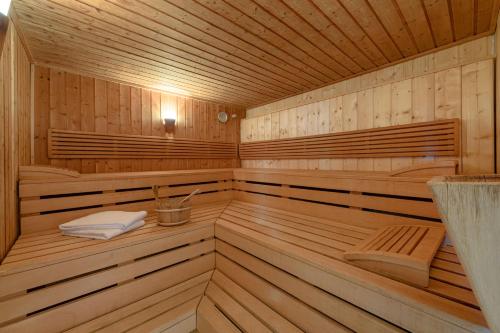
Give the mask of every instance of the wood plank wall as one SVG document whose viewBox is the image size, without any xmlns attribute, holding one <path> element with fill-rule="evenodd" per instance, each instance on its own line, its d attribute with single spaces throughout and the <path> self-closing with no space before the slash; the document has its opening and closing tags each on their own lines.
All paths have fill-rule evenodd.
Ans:
<svg viewBox="0 0 500 333">
<path fill-rule="evenodd" d="M 489 36 L 433 53 L 374 72 L 316 90 L 248 110 L 246 119 L 242 121 L 241 137 L 242 142 L 295 137 L 317 134 L 413 123 L 438 119 L 462 118 L 462 152 L 459 161 L 461 173 L 494 173 L 494 56 L 494 36 Z M 241 161 L 244 167 L 378 171 L 390 171 L 434 160 L 434 157 L 404 158 L 325 159 L 321 160 Z"/>
<path fill-rule="evenodd" d="M 30 61 L 12 22 L 9 22 L 0 61 L 0 76 L 1 80 L 0 93 L 0 260 L 2 259 L 15 240 L 19 231 L 18 226 L 17 184 L 18 176 L 18 165 L 30 165 L 31 149 L 31 111 L 30 107 L 31 67 Z"/>
<path fill-rule="evenodd" d="M 496 125 L 496 168 L 495 172 L 500 174 L 500 112 L 495 109 Z M 496 70 L 496 92 L 495 90 L 496 98 L 496 109 L 500 106 L 500 66 L 497 59 L 495 64 Z M 495 36 L 496 55 L 500 54 L 500 33 L 498 29 L 500 22 L 500 14 L 497 21 L 497 30 Z"/>
<path fill-rule="evenodd" d="M 239 143 L 239 121 L 245 112 L 243 108 L 226 104 L 210 102 L 178 96 L 74 74 L 51 68 L 35 66 L 35 97 L 34 101 L 35 123 L 34 147 L 36 164 L 50 164 L 54 166 L 69 168 L 84 173 L 190 169 L 235 167 L 239 166 L 239 160 L 175 159 L 49 159 L 47 152 L 47 129 L 53 129 L 84 131 L 112 134 L 127 134 L 155 136 L 172 136 L 178 138 L 187 138 L 205 141 L 230 142 Z M 177 111 L 177 120 L 174 135 L 167 134 L 161 120 L 162 111 L 168 108 Z M 229 114 L 237 114 L 237 118 L 229 120 L 226 124 L 219 123 L 216 117 L 218 111 L 225 111 Z"/>
</svg>

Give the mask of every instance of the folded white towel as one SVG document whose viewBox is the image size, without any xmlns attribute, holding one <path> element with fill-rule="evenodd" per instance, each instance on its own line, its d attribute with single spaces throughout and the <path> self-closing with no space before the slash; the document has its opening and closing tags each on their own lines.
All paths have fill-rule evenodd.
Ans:
<svg viewBox="0 0 500 333">
<path fill-rule="evenodd" d="M 82 229 L 64 230 L 62 231 L 63 235 L 80 237 L 96 239 L 101 239 L 106 240 L 135 229 L 139 228 L 145 224 L 144 220 L 134 222 L 125 229 L 109 229 L 111 228 L 103 229 Z"/>
<path fill-rule="evenodd" d="M 69 222 L 59 225 L 59 230 L 77 230 L 100 229 L 126 229 L 136 222 L 143 220 L 147 215 L 146 211 L 133 212 L 117 211 L 104 211 L 73 220 Z"/>
</svg>

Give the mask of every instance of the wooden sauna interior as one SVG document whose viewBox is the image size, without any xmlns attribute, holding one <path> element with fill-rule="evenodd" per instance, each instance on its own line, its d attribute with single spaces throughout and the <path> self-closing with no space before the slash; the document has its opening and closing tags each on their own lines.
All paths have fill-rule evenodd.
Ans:
<svg viewBox="0 0 500 333">
<path fill-rule="evenodd" d="M 428 182 L 435 177 L 494 175 L 500 171 L 500 70 L 500 35 L 497 29 L 500 0 L 13 0 L 0 18 L 0 332 L 345 332 L 500 333 L 500 289 L 497 284 L 482 292 L 489 271 L 469 273 L 477 266 L 463 260 L 468 244 L 459 245 L 449 233 Z M 66 236 L 57 228 L 63 223 L 100 211 L 148 211 L 144 226 L 108 240 Z M 182 197 L 197 189 L 189 223 L 177 226 L 159 226 L 153 190 L 156 184 L 161 199 Z M 1 0 L 0 7 L 7 8 L 9 1 Z M 474 227 L 488 234 L 480 223 Z"/>
</svg>

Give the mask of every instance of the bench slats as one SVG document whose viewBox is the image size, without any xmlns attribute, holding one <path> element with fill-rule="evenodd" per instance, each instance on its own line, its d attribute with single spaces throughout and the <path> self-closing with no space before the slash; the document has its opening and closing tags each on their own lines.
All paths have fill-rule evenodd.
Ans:
<svg viewBox="0 0 500 333">
<path fill-rule="evenodd" d="M 241 331 L 231 322 L 224 315 L 220 310 L 215 307 L 215 304 L 206 297 L 203 297 L 199 305 L 197 312 L 197 330 L 201 333 L 218 333 L 222 332 L 235 333 L 241 333 Z"/>
<path fill-rule="evenodd" d="M 211 280 L 215 284 L 222 289 L 235 300 L 245 308 L 253 313 L 258 318 L 275 332 L 280 332 L 297 333 L 302 331 L 264 303 L 229 278 L 220 271 L 216 269 Z"/>
<path fill-rule="evenodd" d="M 288 221 L 309 226 L 321 230 L 322 235 L 324 231 L 328 231 L 358 239 L 364 239 L 374 231 L 372 229 L 354 226 L 349 224 L 335 222 L 333 219 L 326 219 L 297 213 L 289 211 L 285 211 L 241 201 L 232 200 L 231 205 L 225 209 L 225 212 L 232 210 L 233 206 L 236 211 L 244 213 L 251 216 L 264 217 L 270 221 L 271 221 L 275 218 L 281 221 Z"/>
<path fill-rule="evenodd" d="M 291 295 L 312 308 L 318 311 L 348 328 L 356 332 L 403 332 L 399 328 L 378 318 L 359 308 L 305 282 L 277 268 L 242 251 L 238 250 L 230 245 L 221 241 L 217 241 L 217 245 L 221 250 L 223 255 L 227 255 L 225 263 L 227 267 L 231 269 L 228 274 L 231 275 L 237 274 L 242 270 L 247 273 L 251 272 L 262 279 L 266 281 L 271 285 Z M 221 263 L 217 255 L 217 262 L 213 280 L 215 280 L 216 274 L 222 274 Z M 249 287 L 248 291 L 257 295 L 261 295 L 252 285 L 248 285 Z"/>
<path fill-rule="evenodd" d="M 79 209 L 60 212 L 57 211 L 49 214 L 37 215 L 29 215 L 21 216 L 21 228 L 23 233 L 30 233 L 53 229 L 57 228 L 59 224 L 94 213 L 111 210 L 134 211 L 146 210 L 147 211 L 153 211 L 155 207 L 155 202 L 152 200 L 135 203 L 114 205 L 110 206 L 102 206 L 94 208 Z M 232 198 L 231 191 L 220 191 L 218 192 L 206 193 L 193 198 L 193 204 L 197 205 L 221 201 L 227 201 Z"/>
<path fill-rule="evenodd" d="M 403 224 L 426 225 L 431 226 L 436 223 L 420 219 L 380 213 L 347 208 L 317 203 L 270 196 L 255 193 L 235 191 L 233 197 L 236 200 L 248 202 L 259 205 L 263 205 L 282 210 L 300 213 L 307 212 L 313 216 L 326 219 L 331 218 L 338 222 L 365 228 L 375 229 L 386 226 Z"/>
<path fill-rule="evenodd" d="M 296 198 L 313 201 L 329 203 L 340 205 L 384 211 L 418 216 L 423 215 L 430 218 L 439 218 L 439 214 L 435 205 L 431 202 L 411 200 L 407 200 L 395 198 L 366 196 L 361 194 L 330 192 L 312 189 L 305 189 L 290 187 L 276 186 L 261 184 L 256 184 L 236 181 L 234 184 L 234 189 L 249 192 L 277 195 L 283 197 Z"/>
<path fill-rule="evenodd" d="M 78 195 L 76 199 L 74 196 L 67 196 L 52 198 L 48 198 L 29 200 L 22 200 L 20 203 L 20 209 L 23 214 L 39 213 L 66 209 L 70 209 L 100 205 L 120 203 L 142 200 L 149 200 L 153 199 L 153 193 L 150 188 L 145 190 L 135 190 L 84 195 Z M 216 182 L 214 183 L 202 184 L 174 187 L 161 187 L 159 190 L 159 197 L 165 197 L 182 195 L 186 195 L 198 188 L 201 192 L 220 191 L 229 190 L 232 186 L 232 182 Z"/>
<path fill-rule="evenodd" d="M 85 175 L 62 177 L 51 179 L 21 179 L 19 187 L 21 226 L 21 234 L 27 234 L 47 230 L 56 229 L 61 223 L 90 214 L 108 210 L 136 211 L 141 210 L 153 211 L 155 207 L 154 195 L 151 186 L 156 185 L 160 186 L 159 194 L 161 198 L 181 196 L 189 194 L 195 189 L 200 189 L 200 193 L 192 200 L 193 205 L 228 200 L 232 200 L 232 170 L 218 169 L 209 170 L 166 172 L 143 172 L 133 173 Z"/>
<path fill-rule="evenodd" d="M 159 332 L 166 328 L 170 327 L 183 320 L 195 314 L 196 308 L 201 298 L 206 284 L 204 283 L 182 292 L 172 297 L 131 315 L 113 324 L 101 329 L 95 332 L 103 333 L 126 332 Z"/>
<path fill-rule="evenodd" d="M 210 272 L 196 276 L 174 286 L 159 292 L 111 312 L 84 323 L 65 332 L 70 333 L 85 333 L 94 332 L 100 329 L 107 328 L 130 317 L 164 301 L 171 299 L 176 296 L 192 289 L 201 289 L 199 295 L 201 296 L 210 278 L 211 272 Z"/>
<path fill-rule="evenodd" d="M 298 300 L 293 296 L 275 287 L 268 282 L 246 270 L 225 257 L 217 254 L 216 257 L 217 269 L 247 290 L 252 290 L 253 295 L 272 308 L 282 316 L 301 329 L 308 332 L 351 332 L 351 330 L 333 320 Z"/>
<path fill-rule="evenodd" d="M 222 310 L 225 316 L 229 318 L 234 323 L 244 332 L 254 332 L 271 333 L 272 331 L 263 323 L 251 313 L 232 298 L 224 291 L 212 282 L 209 282 L 208 286 L 205 292 L 205 296 L 209 298 L 218 308 Z"/>
<path fill-rule="evenodd" d="M 292 274 L 341 298 L 366 310 L 401 326 L 411 331 L 418 331 L 422 326 L 414 326 L 421 322 L 426 322 L 434 330 L 442 332 L 482 332 L 486 324 L 479 310 L 461 304 L 420 289 L 403 284 L 363 270 L 337 260 L 328 258 L 324 256 L 299 247 L 262 234 L 256 235 L 252 232 L 231 223 L 221 220 L 216 223 L 216 252 L 235 259 L 235 252 L 222 246 L 221 240 Z M 380 307 L 381 302 L 387 306 Z"/>
<path fill-rule="evenodd" d="M 163 253 L 137 261 L 104 270 L 65 282 L 61 282 L 11 299 L 0 302 L 0 311 L 2 315 L 0 320 L 0 324 L 7 321 L 24 316 L 26 314 L 87 294 L 91 292 L 128 281 L 143 275 L 188 259 L 212 252 L 215 248 L 214 240 L 210 240 Z"/>
<path fill-rule="evenodd" d="M 473 332 L 483 332 L 486 324 L 453 247 L 446 246 L 439 249 L 430 264 L 430 282 L 427 288 L 419 289 L 352 266 L 343 259 L 344 253 L 360 244 L 382 226 L 404 225 L 441 226 L 425 182 L 428 177 L 408 176 L 414 170 L 407 170 L 400 174 L 258 170 L 238 170 L 155 172 L 106 175 L 60 175 L 52 180 L 34 176 L 21 182 L 23 196 L 20 205 L 25 229 L 0 267 L 0 332 L 22 332 L 36 329 L 50 332 L 68 330 L 75 332 L 176 332 L 198 329 L 202 332 L 232 331 L 236 332 L 263 331 L 401 332 L 401 328 L 412 331 Z M 63 236 L 56 228 L 59 223 L 94 211 L 114 209 L 153 209 L 154 203 L 150 187 L 154 184 L 161 185 L 160 196 L 169 197 L 185 194 L 198 187 L 204 192 L 197 197 L 190 224 L 169 228 L 157 226 L 155 215 L 150 215 L 142 228 L 106 241 Z M 380 248 L 386 250 L 399 244 L 386 241 Z"/>
<path fill-rule="evenodd" d="M 0 332 L 5 332 L 14 333 L 19 332 L 42 331 L 52 332 L 66 330 L 86 321 L 90 320 L 151 295 L 193 277 L 210 271 L 214 266 L 214 253 L 203 256 L 151 274 L 144 277 L 94 294 L 83 298 L 76 302 L 68 303 L 29 317 L 25 319 L 0 328 Z"/>
</svg>

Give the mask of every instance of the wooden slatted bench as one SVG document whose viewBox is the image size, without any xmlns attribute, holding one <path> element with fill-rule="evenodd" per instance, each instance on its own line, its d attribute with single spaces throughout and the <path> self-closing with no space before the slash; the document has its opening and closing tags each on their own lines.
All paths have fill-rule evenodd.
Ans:
<svg viewBox="0 0 500 333">
<path fill-rule="evenodd" d="M 234 184 L 234 199 L 216 222 L 216 270 L 230 276 L 233 281 L 243 287 L 238 271 L 260 276 L 282 292 L 286 292 L 347 329 L 368 332 L 404 329 L 414 332 L 489 332 L 470 286 L 452 246 L 445 245 L 438 250 L 431 264 L 429 286 L 421 289 L 354 266 L 344 259 L 343 253 L 354 247 L 382 227 L 394 225 L 442 226 L 426 182 L 435 171 L 413 170 L 392 175 L 385 173 L 360 173 L 276 170 L 235 169 Z M 321 299 L 311 300 L 309 292 L 305 292 L 298 286 L 290 287 L 284 276 L 294 279 L 314 290 L 320 290 L 330 302 L 336 301 L 335 311 L 331 311 Z M 251 284 L 247 284 L 246 291 L 265 303 Z M 360 315 L 380 325 L 361 326 Z M 306 327 L 292 321 L 296 326 L 307 331 Z"/>
<path fill-rule="evenodd" d="M 431 263 L 429 285 L 419 288 L 354 266 L 344 258 L 344 253 L 360 244 L 383 227 L 403 225 L 442 227 L 426 183 L 430 175 L 454 173 L 455 163 L 446 163 L 392 173 L 362 173 L 243 169 L 87 175 L 62 170 L 30 168 L 21 171 L 20 200 L 22 234 L 0 266 L 0 332 L 124 332 L 188 332 L 196 328 L 201 332 L 239 332 L 243 331 L 316 332 L 488 332 L 484 318 L 452 246 L 447 245 L 440 247 Z M 58 224 L 73 218 L 104 210 L 151 210 L 154 205 L 150 185 L 160 185 L 161 196 L 180 196 L 200 187 L 203 193 L 197 197 L 191 224 L 168 228 L 157 226 L 155 216 L 151 213 L 144 227 L 108 241 L 92 240 L 62 236 L 56 228 Z"/>
<path fill-rule="evenodd" d="M 232 170 L 221 170 L 82 175 L 63 170 L 28 168 L 22 170 L 19 190 L 22 233 L 0 266 L 0 332 L 57 332 L 69 330 L 73 332 L 109 332 L 190 331 L 196 328 L 196 309 L 212 273 L 215 263 L 214 223 L 231 198 Z M 70 219 L 103 210 L 150 210 L 146 225 L 136 230 L 106 241 L 64 236 L 56 229 L 57 225 Z M 151 211 L 154 206 L 151 185 L 160 185 L 160 195 L 172 197 L 188 194 L 196 187 L 203 191 L 196 197 L 190 224 L 167 228 L 156 225 L 156 217 Z"/>
</svg>

